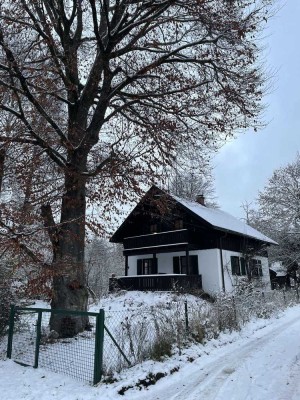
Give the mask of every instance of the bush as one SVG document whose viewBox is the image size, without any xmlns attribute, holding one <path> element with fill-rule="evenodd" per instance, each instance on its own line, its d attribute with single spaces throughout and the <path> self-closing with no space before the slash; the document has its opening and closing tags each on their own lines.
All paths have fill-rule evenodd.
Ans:
<svg viewBox="0 0 300 400">
<path fill-rule="evenodd" d="M 157 361 L 161 360 L 165 357 L 170 357 L 172 354 L 172 345 L 174 341 L 173 335 L 166 331 L 164 335 L 158 335 L 154 343 L 153 343 L 150 355 L 150 359 Z"/>
<path fill-rule="evenodd" d="M 191 323 L 192 326 L 191 327 L 190 331 L 192 339 L 196 341 L 198 343 L 203 343 L 206 336 L 206 331 L 204 326 L 200 321 L 196 320 L 192 320 Z"/>
</svg>

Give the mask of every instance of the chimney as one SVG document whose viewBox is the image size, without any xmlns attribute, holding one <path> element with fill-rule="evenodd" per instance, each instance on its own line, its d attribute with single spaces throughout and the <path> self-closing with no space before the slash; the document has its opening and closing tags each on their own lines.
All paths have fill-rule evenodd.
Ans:
<svg viewBox="0 0 300 400">
<path fill-rule="evenodd" d="M 204 206 L 205 206 L 205 198 L 203 194 L 199 195 L 197 195 L 196 198 L 196 202 Z"/>
</svg>

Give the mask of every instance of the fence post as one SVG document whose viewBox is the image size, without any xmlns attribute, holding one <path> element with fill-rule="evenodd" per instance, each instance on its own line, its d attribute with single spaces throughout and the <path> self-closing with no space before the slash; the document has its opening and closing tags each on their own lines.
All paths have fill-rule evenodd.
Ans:
<svg viewBox="0 0 300 400">
<path fill-rule="evenodd" d="M 105 317 L 103 308 L 101 309 L 96 317 L 96 322 L 95 343 L 94 366 L 94 371 L 93 384 L 95 385 L 99 382 L 100 382 L 102 376 L 103 362 L 103 356 L 104 334 L 104 321 Z"/>
<path fill-rule="evenodd" d="M 186 333 L 188 336 L 189 332 L 189 326 L 188 311 L 187 300 L 184 301 L 185 318 L 185 327 Z"/>
<path fill-rule="evenodd" d="M 41 329 L 42 315 L 42 311 L 38 311 L 38 316 L 36 328 L 36 336 L 35 351 L 35 355 L 33 368 L 38 368 L 39 353 L 41 334 Z"/>
<path fill-rule="evenodd" d="M 220 333 L 222 330 L 223 324 L 221 319 L 220 304 L 219 304 L 220 302 L 220 298 L 217 297 L 216 300 L 217 311 L 218 325 L 218 329 Z"/>
<path fill-rule="evenodd" d="M 12 353 L 13 334 L 14 330 L 15 309 L 15 305 L 11 305 L 10 307 L 9 326 L 8 338 L 7 351 L 7 358 L 11 359 Z"/>
</svg>

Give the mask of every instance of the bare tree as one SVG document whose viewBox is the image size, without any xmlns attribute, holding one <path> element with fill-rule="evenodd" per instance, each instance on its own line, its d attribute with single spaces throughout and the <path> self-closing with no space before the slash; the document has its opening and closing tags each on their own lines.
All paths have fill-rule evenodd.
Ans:
<svg viewBox="0 0 300 400">
<path fill-rule="evenodd" d="M 188 200 L 195 201 L 198 195 L 203 195 L 205 198 L 205 205 L 212 207 L 217 207 L 216 197 L 215 193 L 213 172 L 210 162 L 209 153 L 204 153 L 199 149 L 194 147 L 192 148 L 181 148 L 178 151 L 178 155 L 172 166 L 167 174 L 165 181 L 166 181 L 165 185 L 170 192 L 175 195 Z"/>
<path fill-rule="evenodd" d="M 9 145 L 17 165 L 11 168 L 17 172 L 18 187 L 24 195 L 24 185 L 31 175 L 31 189 L 28 200 L 32 205 L 28 225 L 15 220 L 13 212 L 0 222 L 3 232 L 32 262 L 41 264 L 53 277 L 52 308 L 86 309 L 88 296 L 84 273 L 84 255 L 86 222 L 91 229 L 95 227 L 86 212 L 87 204 L 107 202 L 103 214 L 107 214 L 111 197 L 124 201 L 131 194 L 141 190 L 141 183 L 158 178 L 166 166 L 172 163 L 180 146 L 187 142 L 200 148 L 213 148 L 237 129 L 260 126 L 261 101 L 264 85 L 264 77 L 258 63 L 259 50 L 255 40 L 269 15 L 273 0 L 230 1 L 226 0 L 140 0 L 16 0 L 12 2 L 2 2 L 0 8 L 0 109 L 3 115 L 12 115 L 17 127 L 1 134 L 0 141 Z M 52 263 L 47 259 L 48 255 L 38 243 L 43 237 L 41 230 L 42 221 L 49 238 L 48 242 L 52 252 Z M 77 319 L 75 331 L 83 330 L 87 320 Z M 52 328 L 60 332 L 60 319 L 51 319 Z M 35 239 L 33 246 L 29 240 L 30 232 Z"/>
<path fill-rule="evenodd" d="M 115 243 L 110 243 L 107 239 L 95 237 L 87 244 L 86 253 L 86 276 L 88 288 L 94 299 L 99 299 L 108 293 L 109 283 L 109 279 L 112 274 L 119 275 L 124 275 L 124 265 L 123 246 Z"/>
<path fill-rule="evenodd" d="M 272 246 L 269 251 L 271 261 L 281 261 L 287 270 L 295 279 L 300 265 L 300 189 L 300 154 L 298 153 L 295 160 L 287 165 L 275 170 L 264 189 L 259 193 L 258 200 L 258 210 L 248 210 L 248 216 L 252 225 L 264 232 L 278 242 L 280 246 Z"/>
</svg>

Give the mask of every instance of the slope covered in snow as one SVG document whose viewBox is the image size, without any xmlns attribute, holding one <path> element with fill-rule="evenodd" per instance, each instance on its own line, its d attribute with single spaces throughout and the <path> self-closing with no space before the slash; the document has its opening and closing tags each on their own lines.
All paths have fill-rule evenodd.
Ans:
<svg viewBox="0 0 300 400">
<path fill-rule="evenodd" d="M 246 325 L 241 331 L 222 335 L 217 339 L 212 340 L 205 345 L 195 345 L 182 353 L 169 359 L 163 363 L 148 361 L 125 371 L 119 376 L 119 381 L 108 385 L 102 383 L 97 387 L 91 387 L 65 376 L 52 373 L 42 369 L 24 368 L 10 361 L 0 361 L 0 382 L 1 398 L 8 400 L 89 400 L 101 398 L 107 400 L 125 399 L 132 400 L 194 400 L 202 398 L 206 400 L 285 400 L 298 400 L 300 396 L 300 383 L 298 378 L 300 371 L 300 344 L 299 340 L 300 322 L 300 305 L 285 310 L 279 318 L 274 317 L 267 320 L 259 319 Z M 167 374 L 155 384 L 146 389 L 136 384 L 150 374 Z M 124 395 L 120 395 L 120 390 Z"/>
</svg>

